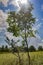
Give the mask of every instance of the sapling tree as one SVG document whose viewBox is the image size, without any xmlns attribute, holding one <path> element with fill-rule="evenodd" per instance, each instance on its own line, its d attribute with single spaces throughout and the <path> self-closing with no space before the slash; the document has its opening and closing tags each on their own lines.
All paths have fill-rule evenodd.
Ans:
<svg viewBox="0 0 43 65">
<path fill-rule="evenodd" d="M 24 10 L 21 9 L 17 14 L 17 19 L 16 17 L 17 21 L 16 20 L 18 27 L 20 31 L 19 35 L 20 33 L 20 35 L 23 39 L 24 44 L 27 48 L 27 51 L 29 64 L 30 65 L 30 57 L 28 49 L 28 44 L 27 40 L 28 42 L 27 38 L 30 37 L 35 37 L 35 33 L 34 35 L 35 32 L 32 28 L 32 27 L 35 23 L 35 19 L 32 14 L 31 11 L 32 13 L 33 8 L 32 4 L 31 6 L 25 13 Z"/>
<path fill-rule="evenodd" d="M 23 64 L 21 63 L 21 58 L 20 58 L 20 50 L 19 47 L 18 48 L 16 44 L 17 44 L 17 42 L 19 42 L 19 40 L 17 40 L 16 42 L 12 39 L 11 40 L 6 36 L 6 39 L 5 40 L 8 43 L 9 46 L 11 46 L 11 50 L 10 51 L 19 59 L 19 65 Z M 16 53 L 15 52 L 14 50 L 16 49 Z M 17 54 L 16 54 L 17 53 Z"/>
<path fill-rule="evenodd" d="M 28 42 L 27 38 L 30 37 L 35 37 L 35 33 L 34 35 L 35 32 L 32 28 L 32 27 L 35 23 L 35 19 L 32 14 L 33 7 L 31 3 L 30 2 L 30 7 L 28 7 L 26 11 L 24 8 L 22 10 L 22 6 L 19 12 L 14 12 L 16 11 L 9 12 L 7 20 L 8 25 L 8 29 L 7 30 L 12 33 L 13 33 L 13 36 L 19 36 L 20 35 L 23 39 L 23 41 L 21 41 L 25 43 L 24 44 L 27 48 L 28 59 L 29 65 L 30 65 L 30 57 L 28 49 Z"/>
</svg>

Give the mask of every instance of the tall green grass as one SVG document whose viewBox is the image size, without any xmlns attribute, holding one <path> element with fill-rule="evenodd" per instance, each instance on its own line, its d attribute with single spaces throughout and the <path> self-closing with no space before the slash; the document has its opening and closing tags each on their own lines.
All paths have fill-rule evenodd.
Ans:
<svg viewBox="0 0 43 65">
<path fill-rule="evenodd" d="M 10 53 L 0 53 L 0 65 L 19 65 L 19 64 L 18 61 L 19 63 L 18 56 L 17 58 L 14 54 Z M 30 52 L 31 61 L 31 65 L 43 65 L 43 52 Z M 20 53 L 22 65 L 28 65 L 28 60 L 27 53 Z M 17 55 L 17 54 L 16 53 L 16 55 Z"/>
</svg>

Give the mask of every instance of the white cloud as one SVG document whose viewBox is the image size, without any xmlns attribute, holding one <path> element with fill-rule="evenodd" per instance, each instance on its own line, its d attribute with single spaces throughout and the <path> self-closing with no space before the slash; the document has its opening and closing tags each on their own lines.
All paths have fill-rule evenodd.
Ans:
<svg viewBox="0 0 43 65">
<path fill-rule="evenodd" d="M 17 7 L 17 11 L 23 10 L 21 11 L 27 12 L 29 10 L 27 9 L 31 7 L 31 6 L 29 1 L 27 0 L 13 0 L 8 4 L 11 4 Z"/>
<path fill-rule="evenodd" d="M 28 43 L 30 47 L 32 45 L 35 46 L 37 48 L 39 45 L 43 45 L 40 36 L 38 35 L 38 36 L 36 36 L 36 38 L 33 37 L 30 37 L 30 39 L 28 38 Z M 29 41 L 30 40 L 30 41 Z"/>
<path fill-rule="evenodd" d="M 7 16 L 6 12 L 5 14 L 1 9 L 0 12 L 0 28 L 3 29 L 1 28 L 6 28 L 7 24 L 6 22 Z"/>
<path fill-rule="evenodd" d="M 10 40 L 14 38 L 12 33 L 10 33 L 6 31 L 5 34 Z"/>
<path fill-rule="evenodd" d="M 21 36 L 17 37 L 13 36 L 13 34 L 6 31 L 5 34 L 10 40 L 13 39 L 16 41 L 19 39 L 22 40 Z"/>
<path fill-rule="evenodd" d="M 0 0 L 0 3 L 1 1 L 4 5 L 5 6 L 9 5 L 8 4 L 8 1 L 10 0 Z"/>
<path fill-rule="evenodd" d="M 40 29 L 40 28 L 42 24 L 43 23 L 38 23 L 40 24 L 35 24 L 33 27 L 33 29 L 34 31 Z"/>
<path fill-rule="evenodd" d="M 38 43 L 40 44 L 38 45 L 43 47 L 43 43 Z"/>
<path fill-rule="evenodd" d="M 36 22 L 40 20 L 38 19 L 37 17 Z"/>
<path fill-rule="evenodd" d="M 17 0 L 13 0 L 8 4 L 11 4 L 15 6 L 19 7 L 18 2 L 17 4 Z"/>
<path fill-rule="evenodd" d="M 21 36 L 17 37 L 13 36 L 13 34 L 8 32 L 5 32 L 5 34 L 11 41 L 13 38 L 14 42 L 17 42 L 19 39 L 19 42 L 15 45 L 19 46 L 23 43 L 21 43 L 22 39 Z"/>
<path fill-rule="evenodd" d="M 43 40 L 42 41 L 43 43 Z"/>
<path fill-rule="evenodd" d="M 41 46 L 42 40 L 41 42 L 41 38 L 37 32 L 35 35 L 36 37 L 35 38 L 31 38 L 30 41 L 29 47 L 31 45 L 35 45 L 33 46 L 38 47 L 40 43 Z M 35 24 L 33 27 L 34 32 L 36 29 L 38 31 L 40 28 L 42 24 L 43 23 L 38 23 L 40 24 Z"/>
<path fill-rule="evenodd" d="M 39 23 L 36 27 L 37 30 L 41 27 L 42 23 Z"/>
</svg>

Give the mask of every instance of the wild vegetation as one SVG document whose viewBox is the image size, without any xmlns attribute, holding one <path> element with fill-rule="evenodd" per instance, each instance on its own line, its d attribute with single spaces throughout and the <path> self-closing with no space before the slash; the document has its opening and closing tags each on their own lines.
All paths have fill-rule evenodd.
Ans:
<svg viewBox="0 0 43 65">
<path fill-rule="evenodd" d="M 19 65 L 19 62 L 18 57 L 11 53 L 2 53 L 4 54 L 0 54 L 0 65 Z M 30 52 L 30 54 L 29 52 L 30 56 L 31 60 L 30 58 L 31 62 L 30 65 L 43 65 L 43 52 L 39 51 L 41 52 Z M 20 53 L 20 54 L 22 65 L 28 65 L 28 60 L 27 53 Z M 16 54 L 17 56 L 17 53 Z"/>
<path fill-rule="evenodd" d="M 22 49 L 19 53 L 19 56 L 18 56 L 18 52 L 15 47 L 15 49 L 13 49 L 13 51 L 12 50 L 11 48 L 8 48 L 7 44 L 6 46 L 2 45 L 2 47 L 0 48 L 0 65 L 19 65 L 19 59 L 18 58 L 20 56 L 20 63 L 21 65 L 28 65 L 28 56 L 27 56 L 27 48 Z M 29 54 L 30 54 L 30 65 L 43 65 L 43 50 L 42 50 L 43 49 L 42 46 L 39 46 L 37 50 L 36 49 L 34 46 L 31 46 L 28 49 L 29 50 Z M 21 47 L 19 47 L 20 49 Z M 13 52 L 13 53 L 12 53 Z"/>
<path fill-rule="evenodd" d="M 2 46 L 2 48 L 0 48 L 0 51 L 3 52 L 3 51 L 6 52 L 6 51 L 11 53 L 7 53 L 5 54 L 5 53 L 2 53 L 0 54 L 0 65 L 43 65 L 43 52 L 34 52 L 34 51 L 36 51 L 36 48 L 34 46 L 29 47 L 29 43 L 28 40 L 30 37 L 35 37 L 36 38 L 35 34 L 36 34 L 36 30 L 33 29 L 32 27 L 34 26 L 35 23 L 35 17 L 33 16 L 32 11 L 33 11 L 33 5 L 29 1 L 28 6 L 30 4 L 30 7 L 28 7 L 26 8 L 27 10 L 25 10 L 25 7 L 23 8 L 22 6 L 21 9 L 19 10 L 19 12 L 16 12 L 16 11 L 11 11 L 11 12 L 8 12 L 8 17 L 6 21 L 8 23 L 8 27 L 7 30 L 9 33 L 12 33 L 12 35 L 13 37 L 21 37 L 22 38 L 22 40 L 20 44 L 21 44 L 21 46 L 18 45 L 17 43 L 21 41 L 19 39 L 15 41 L 14 38 L 11 38 L 11 39 L 6 35 L 6 38 L 5 41 L 7 42 L 11 48 L 8 48 L 7 46 L 4 48 L 4 46 Z M 43 51 L 43 49 L 42 46 L 40 46 L 38 48 L 39 51 Z M 20 5 L 20 4 L 19 4 Z M 33 51 L 33 52 L 32 52 Z M 31 52 L 31 53 L 30 53 Z"/>
<path fill-rule="evenodd" d="M 21 7 L 20 11 L 19 12 L 13 11 L 8 13 L 8 17 L 7 20 L 8 26 L 7 31 L 13 34 L 13 36 L 17 37 L 21 36 L 23 40 L 22 39 L 22 43 L 21 41 L 22 48 L 25 47 L 27 48 L 27 52 L 28 60 L 28 65 L 30 65 L 30 57 L 28 47 L 28 43 L 27 38 L 30 37 L 28 38 L 33 37 L 35 37 L 36 29 L 35 32 L 32 28 L 32 27 L 35 23 L 35 18 L 34 18 L 32 13 L 31 13 L 33 9 L 33 5 L 29 2 L 28 5 L 30 3 L 30 8 L 29 6 L 25 12 L 24 8 Z M 21 65 L 20 51 L 20 48 L 15 45 L 17 45 L 17 41 L 18 42 L 21 40 L 14 41 L 14 39 L 11 39 L 10 41 L 9 36 L 8 38 L 6 34 L 6 41 L 12 48 L 12 52 L 14 52 L 13 48 L 14 50 L 16 46 L 17 54 L 19 55 L 17 55 L 19 60 L 19 65 Z"/>
<path fill-rule="evenodd" d="M 3 52 L 1 53 L 6 52 L 11 52 L 12 51 L 12 47 L 8 47 L 7 44 L 5 47 L 3 44 L 0 48 L 0 53 Z M 37 48 L 36 48 L 32 45 L 28 48 L 29 52 L 32 52 L 43 51 L 43 47 L 41 46 L 40 46 Z M 20 52 L 27 52 L 27 47 L 22 48 L 20 45 L 19 50 L 20 48 Z M 16 47 L 17 48 L 16 46 L 13 50 L 13 52 L 17 52 L 17 51 Z"/>
</svg>

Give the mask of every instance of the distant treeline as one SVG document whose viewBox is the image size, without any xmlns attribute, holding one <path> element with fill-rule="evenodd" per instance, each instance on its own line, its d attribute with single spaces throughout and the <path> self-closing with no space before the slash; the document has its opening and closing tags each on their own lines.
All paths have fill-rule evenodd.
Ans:
<svg viewBox="0 0 43 65">
<path fill-rule="evenodd" d="M 11 52 L 13 49 L 13 52 L 17 52 L 17 47 L 13 48 L 9 47 L 6 45 L 7 46 L 2 45 L 0 48 L 0 52 Z M 37 49 L 33 46 L 31 46 L 28 48 L 29 52 L 41 51 L 43 51 L 43 47 L 41 46 L 37 47 L 39 48 Z M 27 47 L 22 48 L 22 46 L 19 47 L 19 48 L 21 52 L 27 52 Z"/>
</svg>

